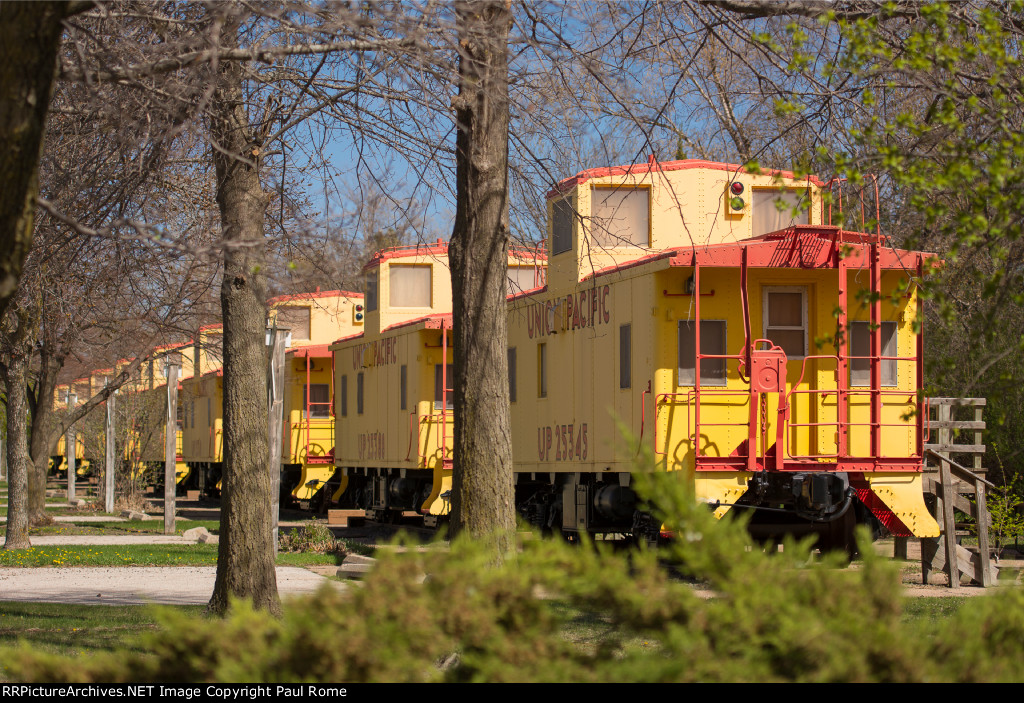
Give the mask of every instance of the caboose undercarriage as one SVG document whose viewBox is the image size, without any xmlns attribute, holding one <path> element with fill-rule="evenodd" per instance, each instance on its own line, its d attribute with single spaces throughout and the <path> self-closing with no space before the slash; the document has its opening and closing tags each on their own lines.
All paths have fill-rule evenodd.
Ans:
<svg viewBox="0 0 1024 703">
<path fill-rule="evenodd" d="M 547 533 L 578 534 L 619 534 L 652 544 L 668 535 L 661 523 L 644 510 L 640 498 L 630 486 L 630 473 L 583 473 L 517 473 L 516 494 L 517 509 L 525 521 Z M 859 501 L 846 473 L 759 474 L 750 479 L 747 490 L 734 505 L 709 504 L 709 508 L 732 507 L 736 515 L 751 513 L 747 527 L 756 539 L 768 541 L 788 535 L 798 536 L 817 535 L 819 548 L 854 551 L 853 530 L 856 524 L 870 520 L 870 511 Z"/>
<path fill-rule="evenodd" d="M 396 521 L 402 513 L 413 512 L 420 513 L 422 505 L 429 499 L 433 492 L 434 472 L 430 470 L 378 467 L 370 468 L 363 467 L 344 469 L 347 480 L 347 487 L 341 498 L 341 507 L 367 510 L 367 518 L 380 522 L 390 523 Z"/>
</svg>

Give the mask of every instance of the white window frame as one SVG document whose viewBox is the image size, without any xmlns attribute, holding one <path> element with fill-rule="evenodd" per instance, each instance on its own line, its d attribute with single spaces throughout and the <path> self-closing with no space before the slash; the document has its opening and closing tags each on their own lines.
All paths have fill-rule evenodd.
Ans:
<svg viewBox="0 0 1024 703">
<path fill-rule="evenodd" d="M 763 286 L 762 291 L 762 330 L 764 339 L 771 339 L 769 332 L 769 299 L 772 293 L 801 293 L 801 315 L 802 323 L 800 327 L 790 326 L 776 326 L 772 329 L 787 330 L 801 330 L 803 334 L 803 353 L 798 356 L 787 356 L 787 360 L 803 360 L 808 354 L 809 327 L 808 322 L 808 286 Z"/>
</svg>

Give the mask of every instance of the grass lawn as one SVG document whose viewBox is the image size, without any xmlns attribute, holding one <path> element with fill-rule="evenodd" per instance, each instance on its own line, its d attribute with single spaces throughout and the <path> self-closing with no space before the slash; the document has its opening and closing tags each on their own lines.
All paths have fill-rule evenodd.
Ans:
<svg viewBox="0 0 1024 703">
<path fill-rule="evenodd" d="M 26 550 L 0 551 L 0 566 L 19 567 L 76 566 L 205 566 L 216 565 L 218 546 L 211 544 L 161 544 L 157 545 L 77 545 L 32 547 Z"/>
<path fill-rule="evenodd" d="M 156 629 L 154 610 L 151 606 L 129 606 L 79 605 L 39 603 L 0 602 L 0 645 L 11 646 L 23 641 L 49 652 L 69 656 L 73 656 L 117 648 L 128 638 L 147 630 Z M 176 609 L 201 617 L 205 606 L 161 606 Z"/>
<path fill-rule="evenodd" d="M 46 505 L 45 512 L 56 515 L 79 514 L 82 512 L 65 504 L 63 505 Z M 0 517 L 6 517 L 7 515 L 8 507 L 5 505 L 0 508 Z"/>
<path fill-rule="evenodd" d="M 95 522 L 70 523 L 64 522 L 44 527 L 34 528 L 30 531 L 30 535 L 130 535 L 163 534 L 163 518 L 153 520 L 141 521 L 137 520 L 125 521 Z M 181 535 L 184 531 L 197 527 L 204 527 L 212 534 L 216 534 L 219 529 L 219 520 L 177 520 L 175 533 Z"/>
<path fill-rule="evenodd" d="M 276 563 L 281 566 L 296 566 L 301 567 L 323 565 L 340 565 L 343 560 L 343 555 L 327 554 L 321 554 L 309 552 L 279 552 Z"/>
<path fill-rule="evenodd" d="M 937 597 L 903 598 L 903 619 L 907 622 L 918 622 L 926 627 L 930 625 L 936 625 L 957 613 L 971 598 L 965 597 L 952 596 L 948 597 Z"/>
<path fill-rule="evenodd" d="M 218 544 L 155 544 L 151 545 L 90 545 L 36 546 L 25 550 L 7 551 L 0 550 L 0 567 L 6 567 L 145 566 L 215 566 L 217 562 Z M 283 566 L 333 565 L 342 563 L 342 556 L 330 554 L 304 553 L 279 553 L 276 564 Z"/>
</svg>

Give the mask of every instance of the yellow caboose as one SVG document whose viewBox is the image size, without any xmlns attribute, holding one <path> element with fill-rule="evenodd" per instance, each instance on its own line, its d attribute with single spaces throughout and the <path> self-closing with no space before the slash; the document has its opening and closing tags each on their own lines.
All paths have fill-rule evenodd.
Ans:
<svg viewBox="0 0 1024 703">
<path fill-rule="evenodd" d="M 58 475 L 65 474 L 68 469 L 67 438 L 68 432 L 56 438 L 50 453 L 49 470 L 55 471 Z M 79 432 L 75 431 L 74 436 L 76 471 L 76 476 L 84 476 L 88 467 L 83 467 L 85 448 L 84 439 Z M 54 409 L 59 412 L 68 409 L 68 392 L 75 392 L 71 384 L 60 384 L 55 387 L 54 396 Z"/>
<path fill-rule="evenodd" d="M 190 470 L 184 486 L 208 495 L 219 495 L 222 465 L 223 418 L 223 325 L 219 323 L 201 326 L 193 343 L 183 349 L 183 356 L 188 357 L 192 370 L 191 376 L 182 380 L 178 403 L 181 408 L 182 438 L 182 457 Z"/>
<path fill-rule="evenodd" d="M 447 514 L 450 508 L 452 415 L 450 389 L 452 381 L 451 314 L 452 299 L 447 244 L 439 240 L 433 245 L 392 248 L 378 253 L 366 266 L 366 324 L 363 333 L 340 339 L 329 347 L 334 354 L 335 465 L 341 469 L 343 484 L 339 493 L 342 505 L 366 509 L 372 518 L 388 521 L 405 511 L 423 515 L 428 525 Z M 510 291 L 518 291 L 543 285 L 544 254 L 531 250 L 512 250 L 508 259 Z"/>
<path fill-rule="evenodd" d="M 338 336 L 348 334 L 362 326 L 362 294 L 345 291 L 317 291 L 309 293 L 280 296 L 269 300 L 271 323 L 289 330 L 289 347 L 286 351 L 285 408 L 281 463 L 281 499 L 283 504 L 298 502 L 301 507 L 308 507 L 316 498 L 324 502 L 331 496 L 321 493 L 335 471 L 333 460 L 333 418 L 330 411 L 330 355 L 326 345 Z M 203 327 L 194 348 L 195 364 L 203 373 L 184 385 L 185 392 L 182 400 L 185 458 L 195 470 L 195 487 L 209 496 L 220 495 L 223 466 L 223 379 L 221 335 L 224 328 L 220 324 Z"/>
<path fill-rule="evenodd" d="M 939 529 L 922 502 L 921 474 L 922 429 L 918 393 L 922 385 L 922 338 L 917 332 L 917 287 L 929 265 L 927 254 L 894 249 L 885 237 L 823 224 L 822 182 L 783 172 L 748 173 L 739 166 L 698 161 L 652 163 L 586 171 L 559 184 L 548 196 L 548 287 L 509 302 L 509 349 L 517 504 L 530 522 L 564 532 L 618 532 L 654 539 L 660 528 L 642 510 L 630 485 L 640 441 L 648 446 L 661 470 L 678 472 L 721 517 L 732 508 L 753 512 L 752 527 L 767 534 L 813 532 L 831 546 L 849 546 L 852 524 L 871 512 L 895 534 L 936 535 Z M 624 440 L 619 424 L 628 429 L 634 443 Z"/>
<path fill-rule="evenodd" d="M 270 301 L 277 325 L 290 330 L 290 346 L 286 351 L 282 455 L 281 496 L 283 502 L 294 501 L 302 508 L 325 507 L 341 480 L 328 487 L 336 471 L 334 464 L 334 421 L 331 396 L 332 357 L 327 345 L 340 335 L 348 335 L 363 327 L 363 294 L 336 290 L 276 297 Z"/>
<path fill-rule="evenodd" d="M 176 461 L 175 466 L 176 485 L 182 486 L 189 480 L 190 468 L 184 457 L 184 446 L 182 420 L 185 411 L 182 402 L 182 388 L 193 376 L 194 356 L 184 352 L 190 346 L 187 342 L 160 346 L 153 351 L 153 358 L 142 365 L 143 400 L 140 406 L 148 411 L 151 438 L 140 447 L 140 458 L 152 470 L 157 485 L 163 485 L 167 422 L 166 418 L 167 400 L 167 379 L 164 373 L 165 363 L 169 361 L 179 366 L 177 418 L 174 424 Z"/>
</svg>

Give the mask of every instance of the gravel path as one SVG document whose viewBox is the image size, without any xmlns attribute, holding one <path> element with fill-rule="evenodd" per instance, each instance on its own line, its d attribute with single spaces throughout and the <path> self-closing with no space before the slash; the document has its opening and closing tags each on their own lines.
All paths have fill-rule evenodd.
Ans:
<svg viewBox="0 0 1024 703">
<path fill-rule="evenodd" d="M 0 568 L 0 600 L 85 604 L 126 605 L 149 604 L 206 604 L 212 596 L 216 567 L 76 567 L 72 568 Z M 341 590 L 346 586 L 342 583 L 330 580 L 304 568 L 279 566 L 276 570 L 279 594 L 284 597 L 313 593 L 326 583 Z"/>
</svg>

